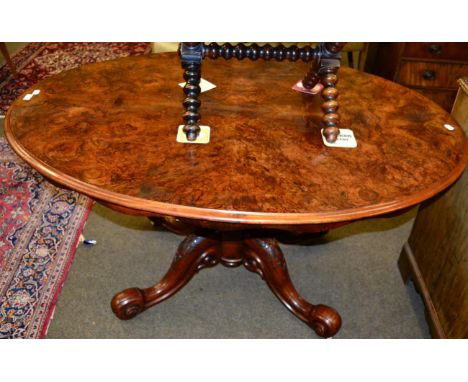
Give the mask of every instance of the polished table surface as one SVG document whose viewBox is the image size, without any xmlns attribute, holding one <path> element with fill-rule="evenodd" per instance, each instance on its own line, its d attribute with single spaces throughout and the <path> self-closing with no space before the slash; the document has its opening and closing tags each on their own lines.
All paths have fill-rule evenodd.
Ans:
<svg viewBox="0 0 468 382">
<path fill-rule="evenodd" d="M 177 55 L 169 54 L 143 56 L 89 65 L 46 79 L 32 88 L 42 90 L 28 102 L 20 97 L 9 110 L 5 125 L 7 138 L 20 156 L 50 179 L 95 198 L 133 209 L 168 215 L 229 222 L 295 224 L 347 221 L 389 212 L 416 204 L 443 190 L 461 174 L 467 157 L 466 140 L 457 123 L 438 106 L 417 93 L 380 78 L 345 68 L 339 70 L 340 127 L 352 129 L 359 145 L 354 149 L 327 148 L 322 142 L 320 131 L 320 96 L 311 96 L 290 89 L 308 68 L 304 63 L 233 61 L 203 61 L 203 76 L 218 87 L 202 94 L 202 124 L 211 126 L 211 142 L 206 145 L 177 143 L 175 138 L 182 112 L 181 70 Z M 452 132 L 443 127 L 447 123 L 456 128 Z"/>
<path fill-rule="evenodd" d="M 134 57 L 84 66 L 43 80 L 26 92 L 41 90 L 28 101 L 21 96 L 9 109 L 5 122 L 5 136 L 19 156 L 52 181 L 85 194 L 108 206 L 126 213 L 145 215 L 178 233 L 189 235 L 179 247 L 170 269 L 160 283 L 145 289 L 131 288 L 116 295 L 111 304 L 118 318 L 128 319 L 175 294 L 201 269 L 221 263 L 227 266 L 244 265 L 248 270 L 258 273 L 287 308 L 322 336 L 332 336 L 340 329 L 341 319 L 335 310 L 324 305 L 312 305 L 300 297 L 290 281 L 282 253 L 272 232 L 264 229 L 307 232 L 320 232 L 358 219 L 388 214 L 417 204 L 444 190 L 460 176 L 468 159 L 467 141 L 460 126 L 440 107 L 414 91 L 371 75 L 344 68 L 339 73 L 340 128 L 352 129 L 357 140 L 357 148 L 330 148 L 323 145 L 320 128 L 322 98 L 290 89 L 308 69 L 304 63 L 203 60 L 203 77 L 218 87 L 201 94 L 202 125 L 211 126 L 210 144 L 185 144 L 176 142 L 177 127 L 182 123 L 182 72 L 178 57 L 171 53 L 157 55 Z"/>
</svg>

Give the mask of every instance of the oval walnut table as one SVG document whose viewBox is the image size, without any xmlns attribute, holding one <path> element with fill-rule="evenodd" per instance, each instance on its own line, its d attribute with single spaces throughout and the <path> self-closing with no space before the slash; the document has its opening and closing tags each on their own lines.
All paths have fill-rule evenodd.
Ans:
<svg viewBox="0 0 468 382">
<path fill-rule="evenodd" d="M 177 126 L 181 124 L 182 72 L 177 55 L 171 53 L 128 58 L 85 66 L 45 79 L 26 92 L 41 91 L 28 101 L 22 95 L 9 109 L 5 122 L 6 137 L 17 154 L 51 181 L 84 194 L 117 211 L 145 216 L 186 237 L 179 246 L 170 269 L 160 282 L 146 289 L 131 288 L 117 294 L 112 301 L 112 308 L 119 319 L 129 319 L 176 293 L 200 270 L 220 263 L 229 267 L 242 265 L 261 276 L 279 299 L 290 311 L 324 337 L 333 336 L 340 328 L 341 318 L 333 308 L 305 301 L 292 285 L 277 238 L 292 241 L 361 219 L 401 211 L 433 196 L 451 185 L 463 171 L 467 160 L 467 144 L 462 130 L 452 118 L 438 106 L 419 94 L 393 83 L 349 69 L 342 68 L 339 81 L 341 127 L 351 129 L 357 140 L 357 148 L 329 148 L 323 144 L 320 131 L 321 98 L 290 89 L 308 68 L 302 63 L 235 61 L 204 61 L 203 76 L 218 87 L 202 94 L 202 123 L 211 127 L 210 144 L 176 143 Z"/>
</svg>

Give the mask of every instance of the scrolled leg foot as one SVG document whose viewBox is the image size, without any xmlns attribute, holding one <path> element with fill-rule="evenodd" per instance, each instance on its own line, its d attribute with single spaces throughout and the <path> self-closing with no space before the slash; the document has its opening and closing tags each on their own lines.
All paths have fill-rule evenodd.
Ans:
<svg viewBox="0 0 468 382">
<path fill-rule="evenodd" d="M 160 282 L 146 289 L 130 288 L 123 291 L 114 296 L 111 305 L 114 312 L 117 317 L 122 320 L 129 320 L 145 310 L 164 301 L 176 293 L 189 282 L 192 277 L 201 269 L 214 266 L 218 263 L 217 253 L 218 247 L 218 242 L 208 238 L 190 235 L 179 245 L 173 261 L 169 269 Z"/>
<path fill-rule="evenodd" d="M 336 334 L 341 326 L 341 317 L 334 309 L 324 305 L 315 305 L 311 304 L 302 298 L 296 290 L 289 276 L 284 256 L 276 240 L 272 239 L 249 239 L 244 241 L 247 249 L 244 265 L 247 269 L 260 275 L 268 285 L 272 291 L 288 310 L 301 320 L 311 327 L 319 336 L 326 337 L 330 337 Z"/>
<path fill-rule="evenodd" d="M 295 289 L 289 276 L 285 259 L 276 239 L 267 238 L 239 238 L 235 235 L 226 235 L 221 238 L 190 235 L 179 246 L 173 261 L 168 271 L 160 282 L 146 289 L 130 288 L 118 293 L 112 300 L 112 308 L 116 316 L 122 320 L 129 320 L 149 308 L 166 300 L 186 285 L 193 276 L 202 269 L 212 267 L 220 263 L 229 267 L 235 267 L 243 264 L 249 271 L 254 272 L 261 276 L 273 292 L 288 310 L 314 330 L 319 336 L 326 337 L 334 336 L 341 327 L 341 319 L 339 315 L 334 309 L 324 305 L 313 305 L 302 298 Z"/>
<path fill-rule="evenodd" d="M 309 316 L 309 324 L 316 333 L 318 335 L 322 337 L 328 338 L 334 336 L 339 330 L 341 326 L 341 318 L 337 311 L 327 306 L 323 305 L 315 305 L 311 310 Z"/>
<path fill-rule="evenodd" d="M 113 311 L 118 318 L 122 320 L 128 320 L 133 318 L 140 313 L 145 310 L 145 304 L 143 291 L 138 288 L 129 288 L 115 295 L 112 300 L 111 305 Z"/>
</svg>

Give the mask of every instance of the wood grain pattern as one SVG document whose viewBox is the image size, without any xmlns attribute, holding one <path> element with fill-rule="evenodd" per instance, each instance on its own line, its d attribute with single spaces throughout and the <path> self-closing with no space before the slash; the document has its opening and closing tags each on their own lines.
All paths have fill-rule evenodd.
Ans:
<svg viewBox="0 0 468 382">
<path fill-rule="evenodd" d="M 419 211 L 408 243 L 411 248 L 445 334 L 449 338 L 468 338 L 468 200 L 466 193 L 468 186 L 468 174 L 466 170 L 457 184 L 449 190 L 446 194 L 429 204 L 424 204 Z"/>
<path fill-rule="evenodd" d="M 425 303 L 431 329 L 434 337 L 443 338 L 468 338 L 468 199 L 466 191 L 468 187 L 468 173 L 466 169 L 458 182 L 446 192 L 433 200 L 423 203 L 418 213 L 410 236 L 402 251 L 399 262 L 400 269 L 405 282 L 411 277 L 420 290 Z M 454 106 L 453 115 L 460 123 L 463 130 L 468 131 L 468 115 L 464 107 L 468 104 L 468 88 L 462 80 L 457 102 Z"/>
<path fill-rule="evenodd" d="M 435 308 L 432 302 L 429 291 L 424 281 L 424 279 L 418 266 L 417 261 L 408 242 L 406 242 L 403 247 L 398 260 L 398 267 L 404 283 L 407 284 L 411 278 L 415 288 L 422 298 L 425 306 L 425 316 L 433 338 L 446 338 L 446 337 Z"/>
<path fill-rule="evenodd" d="M 9 110 L 5 122 L 5 133 L 14 150 L 24 159 L 48 178 L 97 199 L 138 212 L 224 222 L 250 224 L 285 224 L 302 225 L 349 221 L 395 211 L 418 203 L 445 189 L 462 173 L 467 159 L 467 143 L 462 131 L 454 120 L 438 106 L 415 92 L 377 77 L 345 68 L 340 73 L 340 127 L 353 129 L 358 142 L 357 149 L 333 149 L 324 146 L 320 134 L 321 98 L 290 90 L 308 67 L 303 63 L 286 64 L 274 62 L 251 61 L 203 62 L 204 78 L 216 84 L 218 88 L 201 94 L 206 118 L 203 122 L 212 127 L 211 143 L 207 145 L 181 144 L 175 140 L 180 113 L 181 94 L 180 89 L 181 73 L 177 55 L 170 52 L 157 55 L 135 57 L 84 66 L 44 80 L 31 89 L 40 89 L 41 93 L 27 102 L 20 97 Z M 443 127 L 446 122 L 456 127 L 453 132 Z"/>
<path fill-rule="evenodd" d="M 400 68 L 399 82 L 404 85 L 411 86 L 439 87 L 444 88 L 451 88 L 456 89 L 457 85 L 457 80 L 468 73 L 468 65 L 450 64 L 427 62 L 402 62 Z M 433 73 L 433 77 L 427 76 L 429 73 Z"/>
<path fill-rule="evenodd" d="M 29 102 L 20 97 L 7 112 L 4 129 L 8 140 L 19 155 L 50 180 L 88 195 L 119 211 L 150 216 L 152 220 L 188 237 L 180 245 L 171 268 L 160 283 L 145 289 L 131 288 L 115 295 L 111 305 L 119 318 L 128 319 L 168 298 L 182 288 L 198 270 L 221 263 L 228 266 L 242 265 L 262 276 L 273 292 L 288 309 L 322 336 L 331 336 L 339 330 L 342 320 L 335 310 L 324 305 L 312 305 L 302 298 L 291 283 L 283 255 L 276 241 L 277 230 L 294 229 L 298 234 L 282 236 L 287 240 L 308 238 L 301 233 L 321 232 L 357 219 L 401 210 L 432 196 L 453 183 L 463 170 L 468 157 L 467 142 L 461 129 L 452 118 L 439 107 L 413 91 L 375 77 L 345 68 L 340 79 L 340 126 L 353 130 L 358 142 L 357 149 L 334 149 L 324 146 L 320 133 L 322 112 L 320 98 L 291 90 L 305 71 L 306 63 L 285 64 L 273 62 L 203 62 L 203 77 L 216 84 L 217 88 L 201 95 L 207 123 L 213 129 L 209 145 L 183 144 L 175 142 L 182 93 L 178 84 L 181 80 L 178 57 L 169 53 L 149 57 L 141 56 L 85 66 L 46 79 L 27 91 L 40 90 Z M 448 122 L 456 129 L 450 131 L 443 127 Z M 335 84 L 334 76 L 326 80 Z"/>
<path fill-rule="evenodd" d="M 459 77 L 468 75 L 468 43 L 424 43 L 378 43 L 377 47 L 373 73 L 394 81 L 408 86 L 419 91 L 424 91 L 425 95 L 443 107 L 447 111 L 451 111 L 456 90 L 456 81 Z"/>
<path fill-rule="evenodd" d="M 446 110 L 451 110 L 454 104 L 455 99 L 457 94 L 456 90 L 451 90 L 428 88 L 414 88 L 414 90 L 422 94 L 428 98 L 432 100 L 438 104 Z"/>
<path fill-rule="evenodd" d="M 403 57 L 407 58 L 430 59 L 444 60 L 463 61 L 468 61 L 468 43 L 433 42 L 420 42 L 416 43 L 404 43 Z"/>
</svg>

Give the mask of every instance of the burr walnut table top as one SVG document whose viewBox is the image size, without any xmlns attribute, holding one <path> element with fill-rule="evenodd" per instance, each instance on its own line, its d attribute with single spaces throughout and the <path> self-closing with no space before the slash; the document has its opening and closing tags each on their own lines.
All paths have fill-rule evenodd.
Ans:
<svg viewBox="0 0 468 382">
<path fill-rule="evenodd" d="M 176 54 L 164 54 L 134 57 L 88 65 L 47 78 L 27 91 L 41 90 L 27 102 L 22 96 L 13 103 L 6 116 L 5 133 L 14 150 L 28 163 L 52 181 L 128 211 L 215 221 L 255 224 L 317 224 L 349 221 L 391 212 L 419 203 L 448 187 L 461 174 L 467 160 L 467 143 L 461 128 L 443 109 L 414 91 L 371 75 L 344 68 L 339 73 L 340 127 L 352 129 L 358 142 L 357 149 L 324 147 L 320 133 L 321 97 L 296 92 L 290 88 L 307 70 L 307 64 L 282 62 L 205 60 L 202 66 L 202 77 L 215 84 L 216 88 L 201 95 L 202 124 L 211 126 L 211 140 L 208 145 L 176 143 L 177 128 L 182 122 L 182 71 Z M 444 124 L 454 126 L 449 131 Z"/>
</svg>

